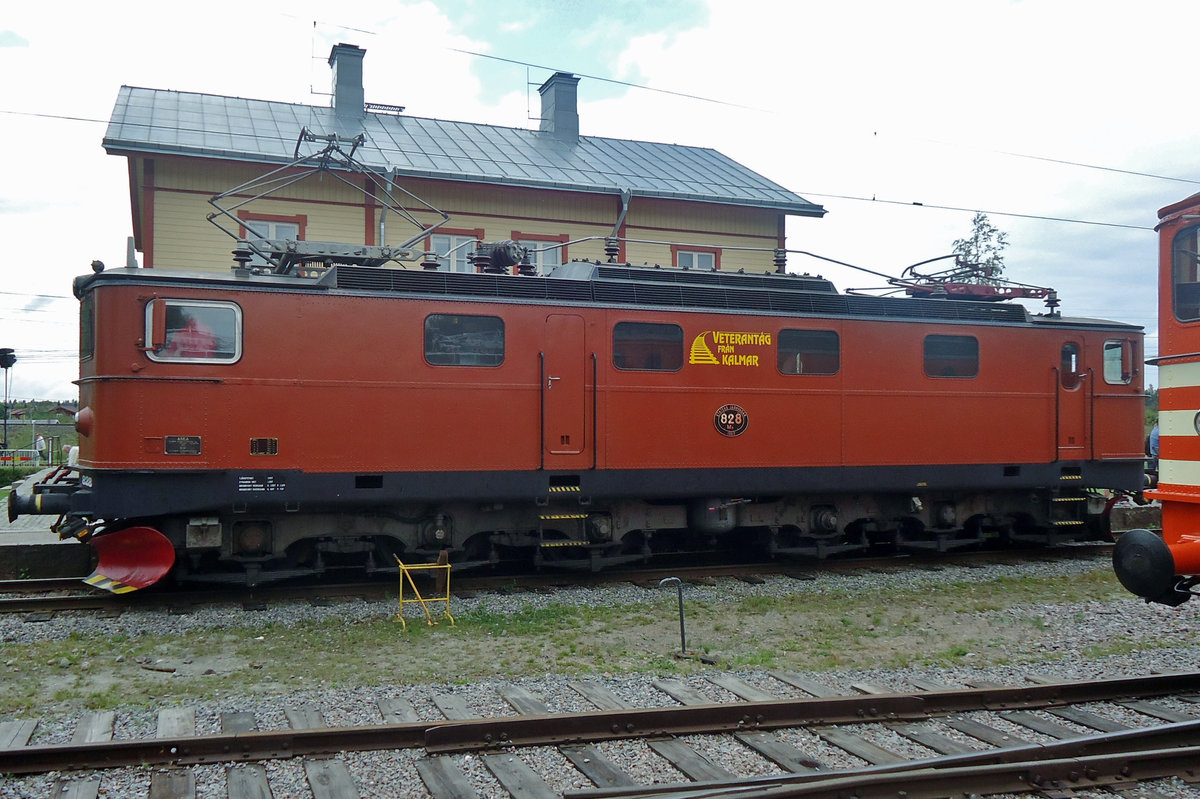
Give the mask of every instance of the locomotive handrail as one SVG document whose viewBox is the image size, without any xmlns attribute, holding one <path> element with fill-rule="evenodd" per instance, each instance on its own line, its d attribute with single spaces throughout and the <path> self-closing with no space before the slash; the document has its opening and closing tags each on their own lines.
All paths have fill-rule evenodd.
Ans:
<svg viewBox="0 0 1200 799">
<path fill-rule="evenodd" d="M 73 382 L 80 384 L 101 381 L 144 381 L 179 382 L 222 383 L 225 379 L 216 377 L 164 375 L 138 375 L 97 375 L 82 377 Z"/>
<path fill-rule="evenodd" d="M 596 440 L 596 435 L 599 431 L 599 422 L 597 418 L 600 412 L 600 404 L 598 396 L 600 392 L 600 359 L 592 352 L 592 470 L 598 469 L 600 453 L 600 441 Z"/>
<path fill-rule="evenodd" d="M 545 436 L 546 418 L 546 401 L 545 390 L 541 387 L 545 385 L 546 378 L 545 369 L 545 352 L 540 350 L 538 354 L 539 365 L 539 469 L 544 472 L 546 467 L 545 460 L 546 440 Z"/>
<path fill-rule="evenodd" d="M 1095 460 L 1095 407 L 1096 395 L 1095 388 L 1096 384 L 1095 377 L 1095 371 L 1093 367 L 1089 367 L 1087 372 L 1088 382 L 1085 389 L 1088 393 L 1088 399 L 1086 406 L 1088 416 L 1089 440 L 1089 460 Z"/>
<path fill-rule="evenodd" d="M 1157 356 L 1153 358 L 1146 359 L 1145 362 L 1148 365 L 1157 365 L 1165 361 L 1181 360 L 1194 358 L 1200 360 L 1200 352 L 1192 352 L 1188 353 Z"/>
</svg>

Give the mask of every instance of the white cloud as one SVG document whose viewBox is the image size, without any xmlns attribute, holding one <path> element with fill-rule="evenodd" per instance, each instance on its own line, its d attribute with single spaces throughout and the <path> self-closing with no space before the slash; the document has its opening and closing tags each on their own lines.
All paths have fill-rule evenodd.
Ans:
<svg viewBox="0 0 1200 799">
<path fill-rule="evenodd" d="M 793 219 L 788 222 L 789 245 L 890 273 L 945 251 L 969 229 L 970 212 L 939 211 L 934 205 L 1153 226 L 1157 208 L 1194 192 L 1198 186 L 1012 157 L 1007 151 L 1200 180 L 1200 114 L 1180 78 L 1191 73 L 1192 47 L 1163 31 L 1200 31 L 1200 4 L 1175 0 L 1119 5 L 1066 0 L 1054 3 L 862 0 L 838 3 L 710 0 L 706 25 L 645 31 L 601 52 L 613 77 L 750 108 L 648 92 L 580 83 L 581 133 L 715 148 L 830 210 L 826 219 Z M 35 4 L 6 9 L 5 27 L 16 39 L 0 39 L 0 71 L 8 77 L 0 110 L 107 120 L 121 83 L 323 105 L 328 103 L 330 45 L 341 41 L 364 46 L 367 100 L 407 106 L 407 114 L 533 128 L 539 100 L 520 67 L 503 67 L 455 51 L 464 50 L 543 63 L 541 48 L 505 51 L 504 24 L 535 30 L 538 19 L 506 19 L 503 3 L 472 6 L 472 14 L 494 14 L 491 36 L 474 38 L 437 3 L 364 2 L 333 7 L 312 0 L 260 5 L 213 0 L 200 9 L 146 1 L 74 7 L 70 26 Z M 5 114 L 0 132 L 7 170 L 0 188 L 0 233 L 5 239 L 7 290 L 69 297 L 71 279 L 95 258 L 120 265 L 131 229 L 126 166 L 100 148 L 105 124 Z M 1009 275 L 1060 289 L 1066 310 L 1153 325 L 1155 243 L 1151 232 L 993 216 L 992 222 L 1010 233 Z M 72 319 L 18 325 L 0 308 L 0 344 L 23 350 L 69 350 L 75 346 Z M 22 361 L 13 381 L 14 396 L 70 396 L 71 369 Z M 871 277 L 793 256 L 792 267 L 825 273 L 844 287 L 875 284 Z M 596 29 L 546 31 L 547 43 L 575 43 L 580 64 L 594 64 L 595 51 L 577 49 Z M 508 68 L 511 88 L 485 96 L 479 75 Z M 819 194 L 925 203 L 925 207 L 824 197 Z M 576 68 L 567 49 L 553 51 L 554 65 Z"/>
<path fill-rule="evenodd" d="M 9 30 L 0 30 L 0 47 L 29 47 L 29 41 L 16 32 Z"/>
</svg>

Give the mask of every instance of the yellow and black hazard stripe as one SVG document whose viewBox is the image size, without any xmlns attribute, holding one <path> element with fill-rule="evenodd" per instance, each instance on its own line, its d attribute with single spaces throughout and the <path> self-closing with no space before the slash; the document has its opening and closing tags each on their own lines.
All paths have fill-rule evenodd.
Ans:
<svg viewBox="0 0 1200 799">
<path fill-rule="evenodd" d="M 101 589 L 109 591 L 115 594 L 121 594 L 139 590 L 134 586 L 127 585 L 99 574 L 94 574 L 83 580 L 85 583 Z"/>
</svg>

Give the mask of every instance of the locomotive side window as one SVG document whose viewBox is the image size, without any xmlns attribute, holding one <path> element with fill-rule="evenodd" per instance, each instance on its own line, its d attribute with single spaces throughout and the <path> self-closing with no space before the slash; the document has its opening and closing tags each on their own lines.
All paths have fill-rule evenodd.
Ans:
<svg viewBox="0 0 1200 799">
<path fill-rule="evenodd" d="M 94 354 L 94 305 L 93 296 L 90 292 L 82 298 L 80 313 L 80 360 L 91 358 Z"/>
<path fill-rule="evenodd" d="M 1080 348 L 1078 344 L 1073 342 L 1069 342 L 1063 345 L 1061 352 L 1061 372 L 1060 376 L 1062 387 L 1066 389 L 1073 389 L 1078 385 L 1080 372 Z"/>
<path fill-rule="evenodd" d="M 648 371 L 678 371 L 683 366 L 683 332 L 680 326 L 672 324 L 629 322 L 619 322 L 614 326 L 613 339 L 613 362 L 617 369 Z"/>
<path fill-rule="evenodd" d="M 146 341 L 151 343 L 146 353 L 151 360 L 165 362 L 232 363 L 240 359 L 242 343 L 242 317 L 240 307 L 233 303 L 196 300 L 154 300 L 146 305 Z"/>
<path fill-rule="evenodd" d="M 1192 321 L 1200 319 L 1200 227 L 1192 226 L 1180 231 L 1175 237 L 1173 244 L 1173 296 L 1174 314 L 1179 321 Z"/>
<path fill-rule="evenodd" d="M 1128 384 L 1132 381 L 1134 374 L 1134 341 L 1127 339 L 1105 340 L 1103 352 L 1103 373 L 1105 381 L 1110 384 Z"/>
<path fill-rule="evenodd" d="M 503 321 L 500 317 L 442 314 L 434 314 L 426 317 L 424 329 L 426 363 L 437 366 L 481 366 L 494 367 L 502 364 L 505 356 L 505 330 Z"/>
<path fill-rule="evenodd" d="M 964 378 L 978 376 L 979 360 L 978 340 L 972 336 L 930 335 L 924 339 L 924 366 L 925 374 L 930 377 L 943 377 Z"/>
<path fill-rule="evenodd" d="M 786 329 L 781 331 L 778 340 L 778 369 L 783 374 L 829 375 L 836 374 L 840 368 L 839 336 L 836 331 L 813 330 L 792 330 Z"/>
</svg>

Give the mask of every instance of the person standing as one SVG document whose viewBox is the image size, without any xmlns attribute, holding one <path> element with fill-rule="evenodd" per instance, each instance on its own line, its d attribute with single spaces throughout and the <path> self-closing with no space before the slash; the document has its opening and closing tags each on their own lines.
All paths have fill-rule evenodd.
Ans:
<svg viewBox="0 0 1200 799">
<path fill-rule="evenodd" d="M 37 460 L 37 464 L 41 465 L 45 460 L 47 444 L 45 439 L 42 434 L 37 434 L 35 440 L 35 448 Z"/>
</svg>

